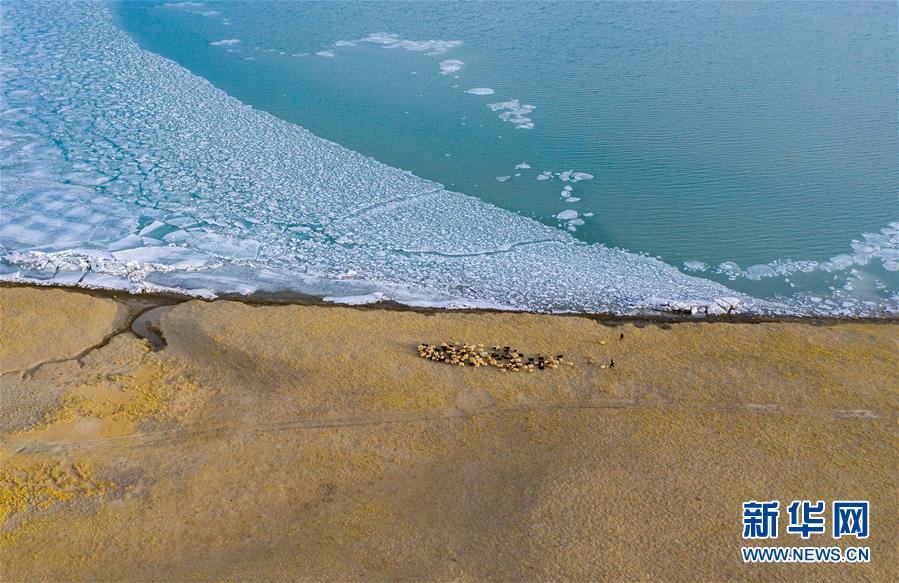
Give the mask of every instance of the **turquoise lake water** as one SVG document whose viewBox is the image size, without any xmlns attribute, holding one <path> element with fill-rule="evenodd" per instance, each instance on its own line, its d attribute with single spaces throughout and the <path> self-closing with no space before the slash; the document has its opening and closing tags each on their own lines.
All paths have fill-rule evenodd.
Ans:
<svg viewBox="0 0 899 583">
<path fill-rule="evenodd" d="M 654 255 L 676 266 L 692 260 L 713 267 L 733 261 L 743 268 L 787 259 L 823 261 L 851 251 L 850 243 L 897 220 L 897 16 L 895 3 L 815 2 L 610 3 L 407 3 L 265 2 L 208 2 L 203 5 L 127 3 L 115 5 L 122 25 L 142 46 L 172 59 L 242 100 L 376 159 L 555 226 L 559 212 L 575 209 L 586 224 L 576 227 L 576 238 Z M 370 42 L 334 48 L 335 41 L 360 39 L 383 31 L 405 40 L 463 41 L 436 56 Z M 512 100 L 532 106 L 533 129 L 521 129 L 500 120 L 487 104 Z M 565 182 L 534 179 L 544 170 L 588 172 L 594 178 L 571 184 L 573 204 L 560 197 Z M 779 277 L 731 284 L 752 293 L 788 292 Z M 463 62 L 459 71 L 441 76 L 438 63 L 452 58 Z M 827 285 L 833 278 L 820 273 L 805 285 Z M 493 88 L 493 96 L 466 94 L 474 87 Z M 333 58 L 315 55 L 330 49 Z M 239 43 L 215 45 L 227 38 Z M 525 161 L 530 170 L 514 168 Z"/>
<path fill-rule="evenodd" d="M 895 3 L 836 2 L 572 3 L 522 2 L 421 3 L 365 2 L 125 2 L 109 2 L 113 22 L 147 51 L 166 57 L 242 102 L 376 160 L 565 232 L 581 241 L 656 257 L 686 274 L 720 283 L 737 292 L 791 306 L 827 312 L 844 306 L 854 312 L 892 310 L 899 293 L 897 167 L 897 9 Z"/>
</svg>

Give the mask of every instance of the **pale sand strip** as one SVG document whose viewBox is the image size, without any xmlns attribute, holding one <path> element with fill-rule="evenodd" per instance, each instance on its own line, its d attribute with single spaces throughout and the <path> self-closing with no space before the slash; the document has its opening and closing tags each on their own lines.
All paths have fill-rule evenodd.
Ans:
<svg viewBox="0 0 899 583">
<path fill-rule="evenodd" d="M 125 329 L 136 313 L 123 302 L 64 290 L 1 288 L 0 360 L 4 369 L 0 418 L 3 464 L 0 480 L 0 559 L 5 580 L 132 579 L 400 579 L 527 580 L 553 578 L 703 580 L 767 578 L 896 580 L 897 489 L 896 464 L 897 324 L 715 323 L 610 327 L 586 318 L 494 313 L 436 313 L 307 306 L 252 306 L 235 302 L 188 302 L 155 312 L 151 324 L 167 342 L 160 352 Z M 740 503 L 747 499 L 871 499 L 871 565 L 746 566 L 740 561 Z M 416 344 L 451 340 L 515 346 L 530 353 L 561 354 L 573 365 L 529 374 L 447 366 L 417 358 Z M 783 533 L 777 544 L 852 545 L 823 535 L 808 542 Z"/>
</svg>

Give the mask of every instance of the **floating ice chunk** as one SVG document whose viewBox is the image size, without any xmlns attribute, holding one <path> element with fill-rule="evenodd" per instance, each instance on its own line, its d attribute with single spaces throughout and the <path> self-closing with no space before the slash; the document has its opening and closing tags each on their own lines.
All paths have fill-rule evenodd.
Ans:
<svg viewBox="0 0 899 583">
<path fill-rule="evenodd" d="M 689 271 L 693 271 L 695 272 L 699 271 L 703 271 L 707 269 L 707 264 L 701 261 L 692 260 L 688 260 L 683 263 L 685 269 Z"/>
<path fill-rule="evenodd" d="M 495 178 L 497 179 L 496 180 L 500 182 L 504 182 L 510 179 L 510 176 L 499 176 Z"/>
<path fill-rule="evenodd" d="M 541 174 L 537 175 L 536 179 L 542 181 L 548 180 L 552 179 L 552 172 L 550 171 L 543 171 Z"/>
<path fill-rule="evenodd" d="M 723 262 L 719 264 L 717 269 L 719 273 L 726 275 L 732 278 L 736 277 L 740 274 L 741 270 L 738 264 L 734 262 Z"/>
<path fill-rule="evenodd" d="M 745 269 L 743 273 L 744 277 L 751 280 L 759 280 L 763 278 L 775 276 L 777 273 L 771 266 L 762 264 L 763 265 L 754 265 Z"/>
<path fill-rule="evenodd" d="M 899 261 L 889 260 L 882 263 L 883 268 L 888 271 L 893 272 L 899 271 Z"/>
<path fill-rule="evenodd" d="M 235 45 L 241 43 L 240 39 L 234 38 L 224 39 L 208 43 L 213 46 L 222 46 Z"/>
<path fill-rule="evenodd" d="M 563 187 L 563 191 L 568 192 L 572 191 L 573 189 L 570 185 L 566 185 Z"/>
<path fill-rule="evenodd" d="M 337 41 L 336 46 L 353 46 L 363 43 L 370 43 L 379 44 L 386 48 L 397 48 L 415 52 L 421 52 L 432 56 L 442 54 L 453 48 L 460 46 L 464 43 L 460 40 L 410 40 L 401 38 L 398 34 L 379 32 L 381 33 L 373 33 L 364 38 L 348 41 Z"/>
<path fill-rule="evenodd" d="M 571 203 L 575 203 L 580 201 L 581 199 L 577 197 L 570 197 L 570 196 L 566 198 L 566 202 Z"/>
<path fill-rule="evenodd" d="M 583 172 L 576 172 L 572 170 L 568 170 L 555 174 L 564 182 L 570 182 L 575 183 L 582 180 L 589 180 L 595 177 L 591 174 Z"/>
<path fill-rule="evenodd" d="M 501 111 L 499 118 L 503 121 L 511 123 L 518 129 L 533 129 L 534 125 L 533 121 L 528 115 L 535 110 L 535 106 L 521 103 L 517 98 L 508 101 L 491 103 L 487 106 L 494 112 Z"/>
<path fill-rule="evenodd" d="M 574 210 L 565 210 L 556 215 L 556 218 L 564 221 L 569 220 L 576 219 L 578 216 L 578 212 Z"/>
<path fill-rule="evenodd" d="M 440 70 L 440 74 L 444 75 L 448 75 L 460 71 L 464 64 L 464 62 L 458 59 L 450 59 L 439 62 L 439 66 Z"/>
<path fill-rule="evenodd" d="M 371 33 L 366 37 L 352 41 L 347 42 L 357 43 L 366 42 L 383 44 L 385 45 L 397 43 L 401 41 L 400 36 L 394 33 L 379 32 L 375 33 Z"/>
<path fill-rule="evenodd" d="M 515 166 L 515 169 L 529 169 L 532 167 L 526 162 L 522 162 Z"/>
<path fill-rule="evenodd" d="M 336 52 L 329 50 L 323 50 L 315 53 L 318 56 L 328 58 L 332 58 L 336 56 Z"/>
<path fill-rule="evenodd" d="M 567 229 L 573 232 L 577 230 L 577 226 L 583 225 L 584 221 L 578 218 L 571 220 L 567 221 Z"/>
<path fill-rule="evenodd" d="M 847 254 L 841 254 L 832 258 L 828 261 L 821 264 L 820 269 L 826 272 L 840 271 L 850 267 L 853 263 L 853 257 Z"/>
<path fill-rule="evenodd" d="M 899 260 L 899 249 L 894 248 L 890 249 L 882 249 L 879 255 L 882 259 L 887 260 L 895 261 Z"/>
<path fill-rule="evenodd" d="M 494 90 L 492 88 L 482 87 L 477 87 L 466 90 L 466 93 L 476 95 L 490 95 L 494 94 Z"/>
</svg>

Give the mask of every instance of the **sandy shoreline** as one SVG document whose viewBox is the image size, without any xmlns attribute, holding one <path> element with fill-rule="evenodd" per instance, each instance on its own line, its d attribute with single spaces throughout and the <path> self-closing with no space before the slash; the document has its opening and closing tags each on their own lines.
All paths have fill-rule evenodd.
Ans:
<svg viewBox="0 0 899 583">
<path fill-rule="evenodd" d="M 2 367 L 0 502 L 0 559 L 7 579 L 333 579 L 527 580 L 569 578 L 700 580 L 771 578 L 896 580 L 897 574 L 896 388 L 899 384 L 896 321 L 805 320 L 730 322 L 536 315 L 524 313 L 280 304 L 278 298 L 214 301 L 0 285 L 0 363 Z M 744 565 L 740 559 L 741 501 L 776 498 L 784 504 L 796 499 L 870 499 L 872 506 L 871 563 L 854 565 Z M 529 353 L 564 354 L 567 364 L 556 370 L 516 373 L 439 364 L 418 358 L 416 344 L 451 340 L 513 346 Z M 775 545 L 852 545 L 823 536 L 809 542 L 784 534 Z"/>
<path fill-rule="evenodd" d="M 829 325 L 849 323 L 899 324 L 899 316 L 872 316 L 776 315 L 737 313 L 726 315 L 688 314 L 677 312 L 647 311 L 634 315 L 611 313 L 568 312 L 558 313 L 548 313 L 520 310 L 472 307 L 458 308 L 414 306 L 391 300 L 382 300 L 378 302 L 351 304 L 328 301 L 319 296 L 290 292 L 256 292 L 248 294 L 221 294 L 212 299 L 177 293 L 150 292 L 134 293 L 127 290 L 122 290 L 64 285 L 0 281 L 0 288 L 58 289 L 103 298 L 161 305 L 168 305 L 191 301 L 232 301 L 257 306 L 275 306 L 290 305 L 332 307 L 347 307 L 364 310 L 368 309 L 420 313 L 475 313 L 536 314 L 557 317 L 574 317 L 590 319 L 600 323 L 615 326 L 624 323 L 650 324 L 691 323 L 737 323 L 794 322 L 815 325 Z"/>
</svg>

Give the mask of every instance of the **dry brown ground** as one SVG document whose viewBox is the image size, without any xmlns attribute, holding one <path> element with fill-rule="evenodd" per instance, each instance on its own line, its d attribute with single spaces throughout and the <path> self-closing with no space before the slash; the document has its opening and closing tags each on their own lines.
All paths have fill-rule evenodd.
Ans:
<svg viewBox="0 0 899 583">
<path fill-rule="evenodd" d="M 0 287 L 0 441 L 0 557 L 3 580 L 484 580 L 701 580 L 764 579 L 897 581 L 897 324 L 713 323 L 610 327 L 585 318 L 491 313 L 423 313 L 308 306 L 252 306 L 235 302 L 187 302 L 151 313 L 168 346 L 158 352 L 127 328 L 130 308 L 121 302 L 76 291 Z M 870 565 L 745 565 L 741 559 L 741 501 L 774 498 L 786 504 L 795 498 L 871 500 Z M 563 353 L 570 365 L 529 374 L 447 366 L 417 358 L 416 344 L 452 340 L 514 346 L 528 352 Z M 784 532 L 775 544 L 845 546 L 862 542 L 819 535 L 806 542 Z M 614 356 L 616 368 L 601 368 Z"/>
</svg>

